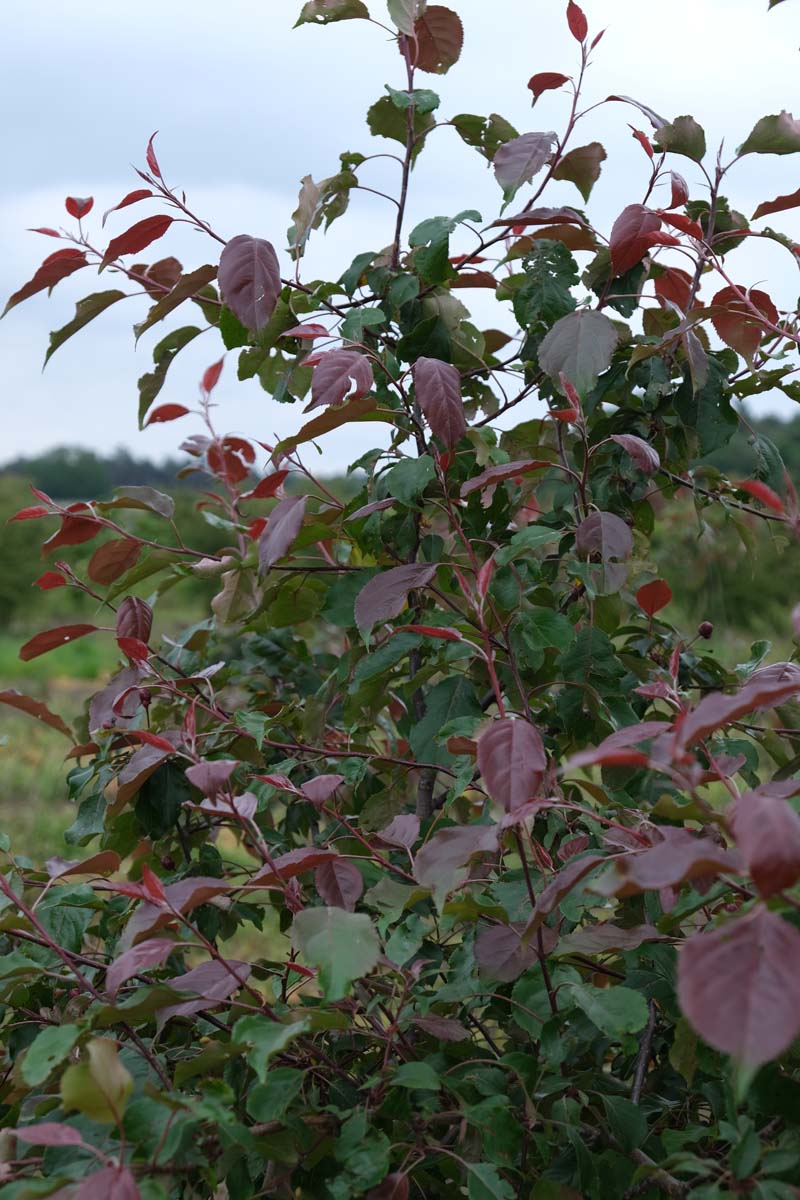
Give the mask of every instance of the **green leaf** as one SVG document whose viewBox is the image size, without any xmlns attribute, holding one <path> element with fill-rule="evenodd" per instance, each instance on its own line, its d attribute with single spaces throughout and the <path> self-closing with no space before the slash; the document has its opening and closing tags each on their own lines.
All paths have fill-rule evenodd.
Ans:
<svg viewBox="0 0 800 1200">
<path fill-rule="evenodd" d="M 405 146 L 407 138 L 407 125 L 406 114 L 397 108 L 388 94 L 382 97 L 369 108 L 367 115 L 367 123 L 372 135 L 385 137 L 398 142 Z M 413 126 L 416 142 L 412 155 L 412 162 L 415 161 L 424 143 L 424 135 L 434 127 L 435 120 L 431 113 L 415 110 Z"/>
<path fill-rule="evenodd" d="M 354 308 L 345 319 L 340 328 L 339 332 L 342 339 L 354 342 L 362 342 L 364 329 L 376 328 L 384 324 L 387 319 L 381 307 L 368 307 Z"/>
<path fill-rule="evenodd" d="M 45 366 L 56 350 L 76 332 L 80 330 L 114 303 L 126 297 L 127 293 L 117 290 L 111 290 L 91 295 L 77 301 L 75 317 L 67 324 L 60 329 L 50 334 L 49 345 L 45 358 Z"/>
<path fill-rule="evenodd" d="M 758 121 L 746 140 L 738 149 L 737 154 L 759 153 L 788 154 L 800 151 L 800 121 L 796 120 L 791 114 L 784 110 L 779 114 L 764 117 Z"/>
<path fill-rule="evenodd" d="M 136 341 L 147 330 L 160 321 L 186 300 L 202 292 L 212 280 L 216 278 L 217 266 L 205 265 L 186 275 L 182 276 L 176 285 L 151 308 L 145 320 L 134 326 Z"/>
<path fill-rule="evenodd" d="M 464 1164 L 468 1172 L 468 1194 L 469 1200 L 514 1200 L 516 1193 L 510 1184 L 501 1177 L 496 1166 L 489 1164 L 468 1162 Z"/>
<path fill-rule="evenodd" d="M 599 988 L 586 984 L 571 984 L 570 989 L 575 1001 L 585 1014 L 602 1032 L 615 1039 L 619 1040 L 624 1034 L 637 1032 L 646 1025 L 648 1018 L 648 1008 L 644 997 L 638 992 L 623 986 Z"/>
<path fill-rule="evenodd" d="M 257 1122 L 269 1122 L 282 1119 L 293 1101 L 302 1089 L 306 1072 L 294 1068 L 276 1067 L 269 1071 L 264 1082 L 257 1085 L 248 1091 L 246 1105 L 248 1114 Z"/>
<path fill-rule="evenodd" d="M 560 540 L 563 535 L 562 530 L 534 524 L 514 534 L 507 545 L 501 548 L 495 555 L 495 561 L 498 566 L 504 566 L 519 557 L 528 555 L 531 551 Z"/>
<path fill-rule="evenodd" d="M 302 9 L 294 28 L 307 23 L 323 25 L 339 21 L 353 19 L 369 19 L 369 11 L 363 0 L 307 0 Z"/>
<path fill-rule="evenodd" d="M 425 11 L 427 0 L 387 0 L 387 6 L 391 20 L 400 32 L 407 35 L 413 35 L 415 22 Z"/>
<path fill-rule="evenodd" d="M 220 314 L 219 329 L 225 348 L 229 350 L 248 345 L 250 341 L 250 333 L 227 306 L 223 306 Z"/>
<path fill-rule="evenodd" d="M 438 94 L 429 89 L 417 89 L 410 92 L 393 89 L 388 85 L 384 85 L 395 107 L 404 112 L 408 110 L 412 104 L 419 113 L 423 114 L 431 112 L 438 108 L 441 102 Z"/>
<path fill-rule="evenodd" d="M 61 1097 L 65 1111 L 76 1110 L 100 1124 L 115 1124 L 121 1118 L 135 1082 L 119 1059 L 116 1042 L 105 1038 L 95 1038 L 89 1042 L 87 1048 L 88 1060 L 69 1067 L 61 1079 Z"/>
<path fill-rule="evenodd" d="M 465 143 L 475 148 L 487 159 L 491 162 L 501 146 L 519 136 L 516 128 L 498 114 L 491 114 L 488 118 L 472 114 L 459 114 L 452 118 L 452 124 Z"/>
<path fill-rule="evenodd" d="M 383 489 L 387 495 L 395 498 L 407 505 L 412 505 L 422 494 L 429 483 L 433 480 L 435 473 L 434 462 L 430 455 L 422 455 L 417 458 L 408 458 L 403 460 L 387 472 L 383 480 Z"/>
<path fill-rule="evenodd" d="M 483 714 L 472 682 L 465 676 L 455 676 L 440 681 L 430 688 L 425 697 L 426 713 L 422 720 L 414 725 L 409 735 L 409 741 L 415 756 L 418 760 L 447 766 L 453 762 L 453 756 L 438 742 L 438 736 L 443 726 L 453 719 L 466 717 L 478 720 Z"/>
<path fill-rule="evenodd" d="M 173 331 L 158 343 L 153 351 L 153 358 L 156 368 L 153 372 L 144 375 L 138 380 L 139 398 L 138 421 L 142 430 L 147 412 L 163 387 L 170 366 L 177 353 L 201 333 L 201 328 L 187 326 Z"/>
<path fill-rule="evenodd" d="M 81 1029 L 76 1025 L 67 1024 L 59 1026 L 47 1026 L 37 1036 L 28 1048 L 21 1065 L 21 1074 L 26 1083 L 34 1087 L 44 1083 L 55 1067 L 62 1063 L 73 1048 L 81 1033 Z"/>
<path fill-rule="evenodd" d="M 628 1153 L 642 1145 L 647 1136 L 647 1121 L 644 1113 L 640 1107 L 624 1097 L 603 1095 L 601 1099 L 606 1112 L 609 1127 L 623 1148 Z"/>
<path fill-rule="evenodd" d="M 82 885 L 68 887 L 58 886 L 50 889 L 37 906 L 37 915 L 41 923 L 58 944 L 67 950 L 77 953 L 81 950 L 85 933 L 94 916 L 97 905 L 94 893 L 91 887 Z"/>
<path fill-rule="evenodd" d="M 513 293 L 513 306 L 516 319 L 523 328 L 529 328 L 540 323 L 549 327 L 575 309 L 576 303 L 570 289 L 579 283 L 578 267 L 570 251 L 562 243 L 545 240 L 536 244 L 524 263 L 525 271 L 524 283 Z"/>
<path fill-rule="evenodd" d="M 608 157 L 604 148 L 599 142 L 593 142 L 585 146 L 576 148 L 565 155 L 560 161 L 553 174 L 554 179 L 570 181 L 574 183 L 585 201 L 588 201 L 594 185 L 600 177 L 603 162 Z"/>
<path fill-rule="evenodd" d="M 618 334 L 611 320 L 602 313 L 587 309 L 580 309 L 556 321 L 539 346 L 539 363 L 558 386 L 562 372 L 583 398 L 593 388 L 600 374 L 608 368 L 618 340 Z"/>
<path fill-rule="evenodd" d="M 310 963 L 318 967 L 320 982 L 327 1000 L 339 1000 L 346 996 L 353 981 L 370 972 L 376 964 L 380 953 L 380 945 L 377 934 L 368 916 L 360 913 L 351 913 L 339 908 L 322 907 L 303 910 L 295 916 L 292 928 L 292 942 Z"/>
<path fill-rule="evenodd" d="M 658 129 L 655 135 L 654 142 L 657 148 L 688 157 L 697 162 L 701 162 L 706 152 L 706 141 L 704 131 L 691 115 L 679 116 L 671 123 L 664 125 Z"/>
<path fill-rule="evenodd" d="M 426 1062 L 412 1062 L 401 1063 L 391 1081 L 392 1085 L 412 1089 L 438 1091 L 442 1085 L 440 1078 L 434 1069 Z"/>
<path fill-rule="evenodd" d="M 304 1017 L 286 1024 L 260 1016 L 247 1016 L 238 1020 L 232 1028 L 231 1035 L 235 1042 L 246 1043 L 251 1047 L 246 1056 L 249 1064 L 255 1071 L 261 1083 L 266 1083 L 268 1079 L 270 1059 L 282 1050 L 307 1029 L 308 1021 Z"/>
</svg>

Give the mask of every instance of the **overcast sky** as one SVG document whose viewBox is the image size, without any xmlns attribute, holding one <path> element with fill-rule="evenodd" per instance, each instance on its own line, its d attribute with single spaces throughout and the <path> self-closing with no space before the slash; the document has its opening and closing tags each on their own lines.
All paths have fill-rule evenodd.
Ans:
<svg viewBox="0 0 800 1200">
<path fill-rule="evenodd" d="M 101 242 L 100 215 L 138 183 L 129 164 L 142 165 L 147 138 L 156 128 L 159 159 L 167 181 L 186 190 L 189 203 L 226 237 L 245 232 L 268 238 L 282 248 L 302 175 L 322 178 L 335 171 L 342 149 L 371 153 L 394 146 L 370 138 L 363 116 L 387 83 L 403 87 L 399 55 L 381 30 L 360 20 L 292 30 L 302 0 L 120 0 L 83 0 L 77 5 L 29 0 L 4 7 L 0 67 L 3 120 L 0 136 L 0 296 L 15 291 L 58 244 L 25 228 L 66 224 L 65 195 L 95 196 L 87 228 Z M 618 91 L 637 98 L 667 118 L 691 112 L 705 127 L 710 145 L 738 146 L 760 116 L 797 105 L 800 0 L 789 1 L 767 15 L 766 0 L 672 0 L 667 6 L 641 0 L 584 0 L 591 33 L 607 28 L 584 92 L 588 102 Z M 60 349 L 42 375 L 48 333 L 69 321 L 80 296 L 117 285 L 113 275 L 98 281 L 84 271 L 10 312 L 0 325 L 4 414 L 0 461 L 66 443 L 160 457 L 175 450 L 176 433 L 196 432 L 191 420 L 138 433 L 136 379 L 151 367 L 152 346 L 177 319 L 144 336 L 135 351 L 130 326 L 146 312 L 141 299 L 118 305 Z M 424 77 L 442 96 L 441 118 L 461 112 L 500 112 L 522 132 L 563 128 L 567 97 L 550 92 L 531 111 L 527 80 L 537 70 L 575 71 L 578 53 L 557 0 L 456 0 L 467 31 L 463 59 L 446 77 Z M 500 192 L 484 162 L 449 129 L 436 132 L 414 173 L 408 227 L 424 216 L 476 207 L 489 222 L 499 210 Z M 610 153 L 589 208 L 597 225 L 607 231 L 621 207 L 643 195 L 648 167 L 626 124 L 647 125 L 634 109 L 611 103 L 588 116 L 573 145 L 601 139 Z M 358 192 L 348 216 L 314 239 L 304 273 L 340 273 L 362 249 L 378 250 L 390 241 L 394 210 L 386 201 Z M 277 405 L 256 383 L 237 384 L 232 353 L 219 386 L 219 427 L 267 439 L 294 431 L 303 421 L 298 407 Z M 729 190 L 735 206 L 749 214 L 759 202 L 800 187 L 800 157 L 751 156 L 738 166 Z M 754 241 L 730 259 L 739 283 L 766 281 L 778 307 L 795 306 L 800 280 L 787 252 L 773 244 Z M 201 370 L 219 356 L 219 341 L 210 333 L 176 359 L 161 400 L 193 403 Z M 149 254 L 177 253 L 187 268 L 218 259 L 219 246 L 194 234 L 169 234 Z M 329 436 L 325 443 L 325 470 L 338 470 L 375 440 L 375 428 Z M 142 206 L 109 217 L 105 237 L 156 210 Z M 392 188 L 393 163 L 366 167 L 362 182 Z M 549 202 L 580 202 L 573 186 L 563 182 L 546 194 Z M 793 212 L 771 220 L 800 240 L 800 218 Z M 685 158 L 676 164 L 700 196 L 700 171 Z M 791 402 L 768 399 L 759 404 L 791 414 Z M 375 17 L 386 20 L 385 0 L 367 0 Z"/>
</svg>

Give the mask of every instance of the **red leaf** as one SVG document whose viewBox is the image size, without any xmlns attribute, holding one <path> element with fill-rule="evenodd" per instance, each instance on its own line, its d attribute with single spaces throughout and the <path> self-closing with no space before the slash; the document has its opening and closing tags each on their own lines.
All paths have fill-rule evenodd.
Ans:
<svg viewBox="0 0 800 1200">
<path fill-rule="evenodd" d="M 34 275 L 32 279 L 10 297 L 3 311 L 2 317 L 14 306 L 45 289 L 51 290 L 58 282 L 88 264 L 85 252 L 77 249 L 62 249 L 46 258 Z"/>
<path fill-rule="evenodd" d="M 136 639 L 146 643 L 149 639 L 152 627 L 152 610 L 147 603 L 139 598 L 129 596 L 124 599 L 117 610 L 116 619 L 116 631 L 118 639 L 129 638 Z"/>
<path fill-rule="evenodd" d="M 639 263 L 654 243 L 654 236 L 660 231 L 661 219 L 658 214 L 639 204 L 632 204 L 625 208 L 615 222 L 611 232 L 610 247 L 613 269 L 617 275 L 623 274 Z"/>
<path fill-rule="evenodd" d="M 173 218 L 165 214 L 159 214 L 144 219 L 110 241 L 100 265 L 101 270 L 110 263 L 125 255 L 138 253 L 163 236 L 172 223 Z"/>
<path fill-rule="evenodd" d="M 149 138 L 146 154 L 146 161 L 148 166 L 151 171 L 157 178 L 162 179 L 161 171 L 155 153 L 153 144 L 158 131 L 157 131 Z"/>
<path fill-rule="evenodd" d="M 746 860 L 756 886 L 763 897 L 767 898 L 794 885 L 800 877 L 800 816 L 783 797 L 771 795 L 765 791 L 754 790 L 743 794 L 737 801 L 731 823 L 733 835 Z"/>
<path fill-rule="evenodd" d="M 38 587 L 42 590 L 50 590 L 67 585 L 67 580 L 64 575 L 56 571 L 48 571 L 44 573 L 34 582 L 34 586 Z"/>
<path fill-rule="evenodd" d="M 550 410 L 548 415 L 564 423 L 574 423 L 580 414 L 578 409 L 571 407 L 566 409 Z"/>
<path fill-rule="evenodd" d="M 493 722 L 478 738 L 478 767 L 488 794 L 508 812 L 513 812 L 535 796 L 541 785 L 547 765 L 543 741 L 537 728 L 528 721 L 510 718 L 502 718 Z"/>
<path fill-rule="evenodd" d="M 636 600 L 640 607 L 648 616 L 652 617 L 658 612 L 669 604 L 673 595 L 667 583 L 661 579 L 657 579 L 641 587 L 636 594 Z"/>
<path fill-rule="evenodd" d="M 31 506 L 20 510 L 8 519 L 7 523 L 41 518 L 39 517 L 50 515 L 48 509 L 42 506 Z"/>
<path fill-rule="evenodd" d="M 476 581 L 476 591 L 481 600 L 485 600 L 495 569 L 496 564 L 492 555 L 480 568 L 477 574 Z"/>
<path fill-rule="evenodd" d="M 692 287 L 692 277 L 682 269 L 669 267 L 654 279 L 655 294 L 660 298 L 675 304 L 685 313 L 688 306 Z"/>
<path fill-rule="evenodd" d="M 129 730 L 126 731 L 126 736 L 133 739 L 163 751 L 167 754 L 171 754 L 175 753 L 175 747 L 167 740 L 147 730 Z"/>
<path fill-rule="evenodd" d="M 463 25 L 458 15 L 449 8 L 439 5 L 429 5 L 414 24 L 414 38 L 405 43 L 411 65 L 425 72 L 443 74 L 459 59 L 463 43 Z"/>
<path fill-rule="evenodd" d="M 573 409 L 579 414 L 581 413 L 581 404 L 579 395 L 576 389 L 572 383 L 563 372 L 559 372 L 559 379 L 560 387 Z"/>
<path fill-rule="evenodd" d="M 645 133 L 630 125 L 629 126 L 632 132 L 632 136 L 637 140 L 644 150 L 650 160 L 654 159 L 654 153 L 652 145 L 649 139 Z"/>
<path fill-rule="evenodd" d="M 117 644 L 121 652 L 127 656 L 133 663 L 142 663 L 148 660 L 150 653 L 148 646 L 143 642 L 136 638 L 127 637 L 117 638 Z"/>
<path fill-rule="evenodd" d="M 410 1186 L 408 1176 L 400 1172 L 392 1172 L 383 1179 L 381 1183 L 367 1194 L 367 1200 L 409 1200 Z M 465 1029 L 462 1033 L 464 1037 L 470 1036 Z M 447 1019 L 431 1017 L 431 1020 L 445 1020 Z M 429 1018 L 421 1018 L 416 1023 L 420 1023 Z M 455 1026 L 458 1022 L 450 1022 Z M 452 1038 L 448 1040 L 460 1040 Z"/>
<path fill-rule="evenodd" d="M 699 1034 L 715 1048 L 730 1055 L 740 1063 L 752 1069 L 784 1053 L 800 1031 L 800 933 L 783 918 L 759 905 L 744 917 L 735 917 L 716 930 L 698 933 L 685 942 L 678 959 L 678 995 L 681 1008 Z"/>
<path fill-rule="evenodd" d="M 158 407 L 151 412 L 145 424 L 147 426 L 156 423 L 168 422 L 188 414 L 190 410 L 182 405 L 176 404 L 165 404 Z"/>
<path fill-rule="evenodd" d="M 77 545 L 85 543 L 95 537 L 103 528 L 99 522 L 92 518 L 84 518 L 67 515 L 63 517 L 60 529 L 44 542 L 42 546 L 42 553 L 47 554 L 60 547 Z"/>
<path fill-rule="evenodd" d="M 261 536 L 258 549 L 260 574 L 265 574 L 288 553 L 299 534 L 303 524 L 306 502 L 306 496 L 291 496 L 279 502 L 271 511 L 266 528 Z"/>
<path fill-rule="evenodd" d="M 102 221 L 102 225 L 105 225 L 106 219 L 112 212 L 120 210 L 144 199 L 154 197 L 153 191 L 149 189 L 137 189 L 127 194 L 120 203 L 107 210 L 103 215 Z"/>
<path fill-rule="evenodd" d="M 753 215 L 752 220 L 758 219 L 759 217 L 791 209 L 800 206 L 800 189 L 794 193 L 777 197 L 774 201 L 762 202 L 757 208 Z"/>
<path fill-rule="evenodd" d="M 573 0 L 569 0 L 567 11 L 567 19 L 570 31 L 579 42 L 585 41 L 588 33 L 588 25 L 587 20 L 581 8 Z"/>
<path fill-rule="evenodd" d="M 98 627 L 88 624 L 76 624 L 57 627 L 38 634 L 23 645 L 19 652 L 20 660 L 28 661 L 76 639 L 96 631 Z"/>
<path fill-rule="evenodd" d="M 712 299 L 712 308 L 718 310 L 712 317 L 713 326 L 722 340 L 745 358 L 750 359 L 758 348 L 766 330 L 757 318 L 759 312 L 772 324 L 778 323 L 779 315 L 770 297 L 762 291 L 728 286 L 720 290 Z M 749 298 L 749 304 L 739 297 L 743 294 Z"/>
<path fill-rule="evenodd" d="M 320 897 L 327 906 L 338 907 L 353 912 L 364 888 L 363 876 L 356 866 L 345 859 L 333 858 L 317 867 L 315 874 L 315 886 Z"/>
<path fill-rule="evenodd" d="M 393 619 L 404 609 L 409 591 L 424 587 L 436 576 L 437 564 L 412 563 L 387 570 L 371 579 L 361 590 L 355 600 L 354 613 L 357 626 L 362 631 L 371 630 L 375 625 Z"/>
<path fill-rule="evenodd" d="M 312 400 L 306 411 L 327 405 L 338 405 L 344 403 L 345 399 L 356 400 L 364 396 L 372 390 L 374 383 L 374 377 L 371 364 L 365 356 L 355 351 L 340 349 L 323 352 L 317 360 L 312 379 Z"/>
<path fill-rule="evenodd" d="M 568 76 L 555 72 L 541 72 L 532 76 L 528 83 L 528 88 L 533 92 L 534 102 L 544 91 L 557 89 L 569 81 Z"/>
<path fill-rule="evenodd" d="M 704 234 L 702 228 L 698 222 L 683 214 L 675 213 L 663 210 L 659 210 L 659 214 L 663 219 L 676 228 L 699 241 L 704 239 Z"/>
<path fill-rule="evenodd" d="M 770 487 L 761 481 L 755 480 L 748 480 L 734 484 L 738 489 L 747 493 L 760 501 L 774 511 L 780 513 L 785 512 L 783 501 Z"/>
<path fill-rule="evenodd" d="M 165 902 L 167 898 L 162 883 L 147 864 L 144 864 L 142 868 L 142 883 L 151 900 L 157 903 L 161 903 Z"/>
<path fill-rule="evenodd" d="M 454 630 L 445 628 L 414 624 L 402 626 L 395 630 L 395 633 L 401 634 L 411 632 L 426 636 L 453 641 L 463 641 L 462 635 Z"/>
<path fill-rule="evenodd" d="M 688 185 L 684 177 L 677 172 L 671 170 L 670 174 L 671 180 L 671 208 L 682 207 L 688 201 L 689 195 Z"/>
<path fill-rule="evenodd" d="M 265 327 L 274 310 L 281 287 L 280 270 L 276 252 L 270 242 L 247 235 L 237 235 L 228 242 L 223 249 L 219 264 L 218 279 L 223 300 L 242 324 L 251 332 L 258 333 Z"/>
<path fill-rule="evenodd" d="M 127 538 L 119 538 L 105 543 L 95 551 L 87 567 L 87 572 L 91 580 L 102 585 L 110 585 L 135 564 L 141 551 L 141 543 Z"/>
<path fill-rule="evenodd" d="M 219 380 L 224 364 L 224 357 L 217 362 L 206 369 L 203 375 L 201 385 L 202 391 L 208 396 L 215 388 Z"/>
<path fill-rule="evenodd" d="M 80 220 L 90 212 L 94 203 L 93 197 L 82 198 L 70 196 L 66 198 L 65 205 L 67 212 L 72 216 Z"/>
<path fill-rule="evenodd" d="M 421 356 L 414 365 L 413 374 L 416 397 L 432 431 L 448 449 L 455 447 L 467 430 L 461 391 L 461 377 L 457 368 L 440 360 Z"/>
<path fill-rule="evenodd" d="M 43 702 L 23 694 L 14 689 L 0 690 L 0 702 L 25 713 L 72 739 L 71 731 L 61 717 L 50 711 Z"/>
<path fill-rule="evenodd" d="M 242 500 L 269 498 L 273 497 L 289 474 L 288 470 L 283 469 L 274 472 L 261 480 L 253 490 L 242 495 Z"/>
<path fill-rule="evenodd" d="M 30 229 L 29 231 L 60 239 L 63 235 L 56 230 L 44 227 Z"/>
</svg>

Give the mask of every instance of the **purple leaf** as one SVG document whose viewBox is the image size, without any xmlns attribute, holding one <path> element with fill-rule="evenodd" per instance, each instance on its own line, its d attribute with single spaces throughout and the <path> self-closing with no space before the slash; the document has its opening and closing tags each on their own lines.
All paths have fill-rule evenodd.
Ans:
<svg viewBox="0 0 800 1200">
<path fill-rule="evenodd" d="M 780 916 L 759 905 L 745 916 L 732 919 L 719 928 L 692 936 L 679 953 L 678 995 L 681 1008 L 699 1034 L 713 1046 L 747 1067 L 754 1068 L 784 1052 L 800 1032 L 800 933 Z"/>
<path fill-rule="evenodd" d="M 252 968 L 248 963 L 234 960 L 214 960 L 205 962 L 181 976 L 168 981 L 168 986 L 176 991 L 195 994 L 197 998 L 166 1006 L 158 1010 L 158 1018 L 160 1027 L 173 1016 L 188 1016 L 224 1002 L 247 982 Z"/>
<path fill-rule="evenodd" d="M 534 725 L 523 719 L 503 718 L 493 722 L 478 738 L 478 767 L 489 795 L 508 812 L 519 809 L 535 796 L 540 787 L 547 764 L 542 738 Z"/>
<path fill-rule="evenodd" d="M 303 496 L 291 496 L 279 502 L 271 511 L 267 525 L 259 540 L 258 554 L 259 558 L 259 572 L 266 575 L 270 568 L 284 557 L 293 544 L 299 533 L 303 523 L 307 498 Z"/>
<path fill-rule="evenodd" d="M 128 1168 L 112 1166 L 101 1169 L 87 1177 L 72 1196 L 72 1200 L 140 1200 L 141 1194 L 133 1174 Z"/>
<path fill-rule="evenodd" d="M 186 770 L 186 778 L 206 796 L 213 798 L 221 791 L 226 789 L 231 776 L 237 765 L 237 760 L 218 760 L 211 762 L 203 761 L 193 765 Z"/>
<path fill-rule="evenodd" d="M 619 435 L 611 435 L 611 440 L 620 445 L 630 456 L 636 464 L 646 475 L 650 476 L 660 469 L 660 458 L 657 452 L 645 441 L 636 435 L 621 434 Z"/>
<path fill-rule="evenodd" d="M 276 252 L 270 242 L 247 235 L 238 235 L 229 241 L 222 251 L 218 272 L 218 278 L 222 299 L 242 324 L 251 332 L 258 333 L 266 326 L 274 310 L 281 287 L 280 270 Z"/>
<path fill-rule="evenodd" d="M 170 939 L 162 938 L 143 942 L 123 953 L 108 966 L 106 977 L 106 988 L 114 996 L 127 980 L 148 968 L 162 964 L 167 959 L 174 948 L 174 944 Z"/>
<path fill-rule="evenodd" d="M 339 405 L 346 399 L 358 399 L 370 392 L 374 384 L 374 377 L 372 367 L 368 359 L 362 354 L 352 350 L 339 349 L 326 352 L 319 357 L 312 376 L 312 401 L 306 411 L 328 405 Z"/>
<path fill-rule="evenodd" d="M 416 814 L 402 814 L 395 817 L 388 826 L 378 832 L 377 837 L 389 845 L 398 846 L 410 849 L 419 837 L 420 819 Z"/>
<path fill-rule="evenodd" d="M 485 826 L 471 825 L 450 827 L 439 831 L 421 848 L 415 859 L 414 874 L 419 883 L 440 893 L 446 893 L 457 883 L 461 869 L 475 854 L 495 851 L 499 843 L 497 825 Z"/>
<path fill-rule="evenodd" d="M 22 1141 L 29 1144 L 49 1146 L 83 1146 L 83 1138 L 77 1130 L 65 1124 L 57 1122 L 41 1122 L 41 1123 L 18 1127 L 13 1131 L 15 1136 Z"/>
<path fill-rule="evenodd" d="M 537 956 L 535 943 L 532 939 L 526 942 L 521 941 L 524 925 L 485 925 L 480 929 L 475 942 L 475 956 L 482 974 L 490 978 L 504 982 L 513 981 L 536 962 Z"/>
<path fill-rule="evenodd" d="M 325 774 L 301 784 L 302 795 L 314 805 L 321 806 L 327 802 L 341 784 L 345 782 L 344 777 L 338 774 Z"/>
<path fill-rule="evenodd" d="M 522 185 L 531 181 L 547 162 L 557 139 L 554 132 L 529 133 L 510 140 L 500 147 L 494 157 L 493 163 L 495 175 L 503 190 L 506 200 L 511 200 Z"/>
<path fill-rule="evenodd" d="M 767 898 L 794 885 L 800 876 L 800 816 L 786 800 L 763 791 L 745 792 L 737 801 L 731 824 L 734 837 L 748 865 L 751 874 L 761 895 Z"/>
<path fill-rule="evenodd" d="M 456 367 L 433 358 L 421 357 L 416 361 L 413 372 L 416 398 L 432 431 L 448 449 L 452 449 L 466 432 L 467 427 L 461 394 L 460 374 Z"/>
<path fill-rule="evenodd" d="M 361 590 L 356 598 L 354 610 L 356 623 L 362 633 L 370 631 L 374 625 L 394 618 L 404 609 L 409 591 L 427 586 L 435 576 L 437 568 L 436 564 L 421 564 L 413 563 L 387 570 L 371 579 Z"/>
<path fill-rule="evenodd" d="M 343 858 L 333 858 L 318 867 L 315 872 L 315 884 L 319 895 L 327 906 L 342 908 L 351 912 L 355 910 L 355 906 L 363 891 L 364 883 L 362 874 L 354 864 Z"/>
<path fill-rule="evenodd" d="M 618 591 L 628 575 L 627 561 L 633 552 L 633 539 L 630 528 L 618 517 L 611 513 L 595 511 L 582 521 L 578 528 L 576 536 L 576 549 L 583 557 L 598 556 L 600 561 L 597 577 L 597 587 L 604 595 Z"/>
</svg>

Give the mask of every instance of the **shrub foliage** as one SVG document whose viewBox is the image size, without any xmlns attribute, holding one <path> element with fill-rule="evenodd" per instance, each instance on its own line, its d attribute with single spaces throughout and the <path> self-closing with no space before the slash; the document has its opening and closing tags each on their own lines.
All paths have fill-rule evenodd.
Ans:
<svg viewBox="0 0 800 1200">
<path fill-rule="evenodd" d="M 454 10 L 422 0 L 388 0 L 395 80 L 366 116 L 373 135 L 394 140 L 399 181 L 383 251 L 360 253 L 335 281 L 305 277 L 306 242 L 344 215 L 353 189 L 370 187 L 372 156 L 347 152 L 329 179 L 304 178 L 289 236 L 290 268 L 263 236 L 221 237 L 165 179 L 151 138 L 139 186 L 105 215 L 122 230 L 106 244 L 90 198 L 67 198 L 71 229 L 37 231 L 62 242 L 6 308 L 95 265 L 115 286 L 84 298 L 47 353 L 123 299 L 139 307 L 137 336 L 178 312 L 190 314 L 159 341 L 139 389 L 140 423 L 182 421 L 185 452 L 213 483 L 201 502 L 224 547 L 213 555 L 184 540 L 170 496 L 146 486 L 64 506 L 41 491 L 15 518 L 48 525 L 41 589 L 76 588 L 97 600 L 94 619 L 40 631 L 19 652 L 28 660 L 79 637 L 116 638 L 121 664 L 74 725 L 12 690 L 0 697 L 73 741 L 68 787 L 77 807 L 66 857 L 41 865 L 5 840 L 0 884 L 3 1194 L 18 1200 L 55 1194 L 75 1200 L 269 1197 L 485 1200 L 754 1195 L 769 1200 L 793 1197 L 800 1167 L 800 927 L 799 665 L 753 661 L 731 669 L 708 651 L 709 624 L 687 636 L 667 620 L 682 563 L 658 575 L 649 557 L 650 536 L 673 497 L 794 536 L 799 520 L 794 489 L 773 455 L 760 479 L 709 478 L 692 468 L 736 431 L 733 401 L 777 386 L 793 396 L 799 319 L 737 276 L 736 247 L 757 237 L 796 257 L 799 248 L 763 219 L 800 204 L 800 192 L 762 203 L 749 220 L 733 206 L 735 169 L 758 170 L 758 155 L 800 151 L 800 123 L 786 113 L 763 117 L 726 161 L 691 115 L 666 119 L 627 96 L 583 97 L 599 39 L 574 1 L 567 5 L 562 72 L 539 71 L 527 85 L 540 108 L 565 91 L 570 111 L 562 132 L 519 132 L 498 114 L 441 117 L 435 79 L 458 61 L 464 30 Z M 496 220 L 458 206 L 406 229 L 406 202 L 417 156 L 431 152 L 445 125 L 491 164 L 503 198 Z M 610 229 L 597 228 L 585 207 L 608 155 L 581 135 L 597 102 L 614 106 L 641 146 L 641 179 Z M 305 406 L 295 434 L 275 446 L 225 431 L 214 391 L 235 368 L 281 402 Z M 372 424 L 378 445 L 353 465 L 358 494 L 342 499 L 306 466 L 306 450 L 334 429 Z M 216 582 L 209 612 L 176 638 L 153 644 L 153 606 L 197 577 Z M 160 397 L 173 357 L 198 337 L 215 344 L 195 404 Z M 173 257 L 141 261 L 178 220 L 206 235 L 211 261 L 187 270 Z M 298 24 L 372 20 L 363 0 L 307 0 Z M 496 301 L 496 325 L 470 317 L 471 288 Z M 576 202 L 544 206 L 550 184 Z M 124 229 L 134 204 L 151 212 Z M 76 545 L 86 570 L 68 565 Z"/>
</svg>

